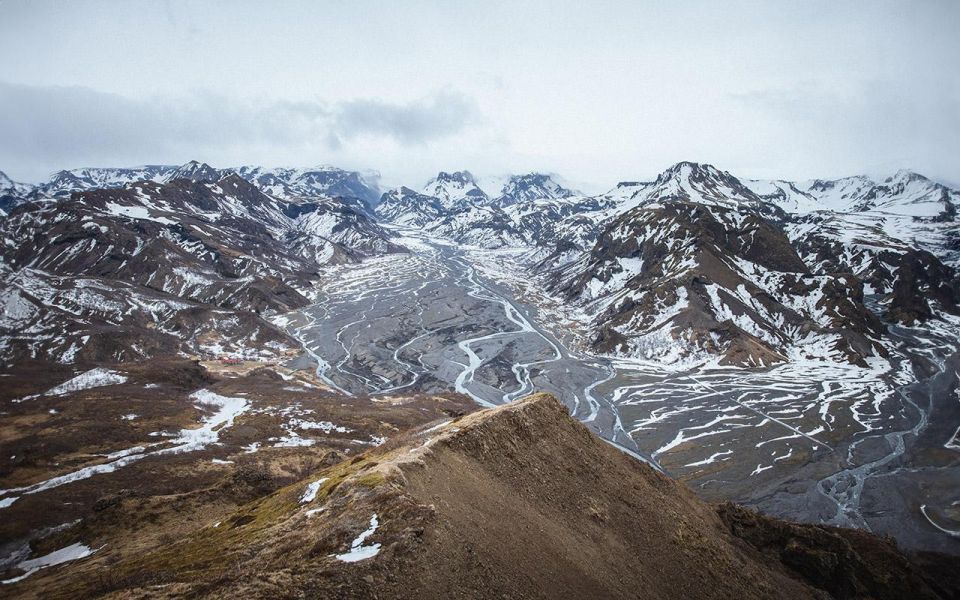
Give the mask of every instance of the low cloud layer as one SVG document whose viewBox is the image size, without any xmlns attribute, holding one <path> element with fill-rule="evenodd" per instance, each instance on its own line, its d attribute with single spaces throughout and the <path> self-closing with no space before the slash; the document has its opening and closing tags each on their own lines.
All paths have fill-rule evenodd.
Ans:
<svg viewBox="0 0 960 600">
<path fill-rule="evenodd" d="M 582 189 L 601 191 L 621 180 L 649 179 L 678 160 L 709 162 L 743 177 L 802 179 L 866 173 L 880 175 L 905 167 L 945 181 L 960 181 L 960 35 L 960 3 L 955 0 L 767 3 L 745 0 L 677 2 L 606 0 L 591 3 L 493 0 L 481 3 L 392 3 L 284 1 L 265 10 L 262 2 L 235 0 L 227 6 L 190 0 L 59 2 L 55 0 L 0 0 L 0 123 L 0 169 L 22 180 L 38 180 L 59 168 L 200 160 L 223 166 L 244 163 L 303 166 L 321 163 L 380 170 L 386 184 L 418 185 L 441 170 L 469 169 L 479 174 L 499 175 L 536 170 L 562 173 Z"/>
<path fill-rule="evenodd" d="M 177 162 L 187 156 L 229 156 L 231 148 L 273 148 L 285 155 L 295 152 L 320 156 L 342 151 L 353 142 L 379 140 L 403 146 L 422 145 L 460 133 L 481 119 L 475 101 L 464 95 L 446 90 L 402 104 L 369 98 L 338 102 L 244 101 L 215 93 L 197 92 L 176 97 L 158 97 L 136 100 L 83 87 L 26 86 L 0 82 L 0 131 L 5 132 L 0 147 L 0 169 L 26 173 L 35 178 L 55 168 L 85 165 L 126 165 L 143 162 Z"/>
</svg>

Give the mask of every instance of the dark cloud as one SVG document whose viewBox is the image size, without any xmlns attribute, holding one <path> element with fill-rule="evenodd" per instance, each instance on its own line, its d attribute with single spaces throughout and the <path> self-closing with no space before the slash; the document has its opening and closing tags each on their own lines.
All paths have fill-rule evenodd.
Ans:
<svg viewBox="0 0 960 600">
<path fill-rule="evenodd" d="M 27 86 L 0 82 L 0 164 L 13 172 L 25 170 L 34 173 L 39 165 L 46 171 L 62 167 L 99 164 L 124 164 L 178 160 L 183 156 L 223 156 L 229 148 L 257 146 L 339 151 L 356 138 L 383 138 L 404 145 L 422 144 L 459 133 L 478 118 L 478 110 L 473 99 L 453 92 L 441 92 L 407 103 L 394 103 L 376 99 L 360 99 L 336 103 L 316 101 L 244 101 L 213 93 L 197 92 L 173 98 L 156 97 L 141 101 L 81 87 Z"/>
</svg>

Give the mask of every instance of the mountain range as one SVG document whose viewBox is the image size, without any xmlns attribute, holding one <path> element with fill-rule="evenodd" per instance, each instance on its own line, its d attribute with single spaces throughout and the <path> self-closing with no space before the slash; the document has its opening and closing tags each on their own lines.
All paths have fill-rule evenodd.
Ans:
<svg viewBox="0 0 960 600">
<path fill-rule="evenodd" d="M 46 183 L 32 187 L 0 177 L 7 208 L 33 200 L 38 208 L 17 211 L 4 223 L 5 267 L 22 279 L 24 267 L 62 275 L 107 277 L 137 284 L 190 301 L 212 302 L 221 309 L 256 305 L 265 310 L 302 305 L 311 274 L 322 265 L 404 250 L 378 222 L 414 228 L 468 247 L 529 249 L 526 265 L 532 277 L 567 306 L 593 350 L 615 355 L 674 361 L 718 360 L 720 364 L 761 365 L 826 355 L 858 364 L 885 353 L 884 326 L 878 317 L 908 325 L 941 312 L 956 313 L 960 295 L 960 248 L 960 192 L 906 170 L 879 182 L 863 177 L 799 182 L 743 180 L 709 165 L 685 162 L 671 166 L 651 182 L 622 182 L 607 193 L 589 196 L 562 186 L 552 175 L 533 173 L 505 178 L 498 193 L 487 194 L 469 171 L 442 172 L 418 190 L 405 186 L 379 193 L 372 177 L 331 167 L 307 169 L 248 167 L 221 170 L 193 160 L 185 165 L 60 171 Z M 169 246 L 148 279 L 133 278 L 140 252 L 125 260 L 119 256 L 134 249 L 142 230 L 156 230 Z M 266 276 L 277 282 L 261 290 Z M 250 235 L 261 241 L 249 247 Z"/>
</svg>

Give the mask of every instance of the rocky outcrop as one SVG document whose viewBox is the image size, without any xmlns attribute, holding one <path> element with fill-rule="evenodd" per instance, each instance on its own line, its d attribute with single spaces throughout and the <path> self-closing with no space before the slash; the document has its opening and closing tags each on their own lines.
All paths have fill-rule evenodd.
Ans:
<svg viewBox="0 0 960 600">
<path fill-rule="evenodd" d="M 927 320 L 937 314 L 930 304 L 953 314 L 958 314 L 958 303 L 960 303 L 960 275 L 939 261 L 933 254 L 923 251 L 911 250 L 902 255 L 895 271 L 891 300 L 886 313 L 888 319 L 910 325 Z"/>
</svg>

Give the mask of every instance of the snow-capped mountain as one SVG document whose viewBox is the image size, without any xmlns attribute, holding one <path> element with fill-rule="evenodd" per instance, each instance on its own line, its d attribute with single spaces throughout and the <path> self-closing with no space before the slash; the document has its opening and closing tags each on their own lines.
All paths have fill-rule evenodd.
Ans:
<svg viewBox="0 0 960 600">
<path fill-rule="evenodd" d="M 423 227 L 437 220 L 445 214 L 446 210 L 438 198 L 419 193 L 409 188 L 401 186 L 383 194 L 375 210 L 377 217 L 383 220 L 404 226 Z"/>
<path fill-rule="evenodd" d="M 565 188 L 555 180 L 555 176 L 539 173 L 531 173 L 527 174 L 511 176 L 503 186 L 495 201 L 503 208 L 514 204 L 549 199 L 555 200 L 583 195 L 576 191 Z"/>
<path fill-rule="evenodd" d="M 817 180 L 802 182 L 770 181 L 752 181 L 746 182 L 764 201 L 773 204 L 793 215 L 801 222 L 826 224 L 821 228 L 824 235 L 832 235 L 837 239 L 848 237 L 848 233 L 866 228 L 904 244 L 931 252 L 955 268 L 960 267 L 960 192 L 911 171 L 902 170 L 880 182 L 865 176 L 848 177 L 836 180 Z M 852 229 L 830 224 L 851 219 L 857 222 Z"/>
<path fill-rule="evenodd" d="M 245 166 L 229 169 L 260 188 L 267 194 L 286 199 L 326 197 L 347 197 L 361 199 L 372 207 L 379 201 L 380 193 L 376 181 L 379 176 L 374 172 L 364 173 L 344 170 L 327 164 L 310 168 L 268 168 L 257 166 Z"/>
<path fill-rule="evenodd" d="M 356 205 L 336 199 L 319 199 L 314 201 L 288 204 L 285 208 L 286 215 L 293 219 L 294 232 L 286 235 L 291 248 L 299 254 L 310 258 L 318 264 L 324 264 L 348 262 L 378 255 L 405 251 L 405 249 L 391 241 L 392 234 L 385 230 Z"/>
<path fill-rule="evenodd" d="M 672 166 L 660 174 L 657 179 L 644 189 L 639 196 L 646 203 L 681 200 L 706 205 L 740 209 L 744 206 L 758 211 L 762 202 L 757 195 L 728 172 L 719 170 L 711 165 L 688 162 L 681 162 Z"/>
<path fill-rule="evenodd" d="M 176 171 L 178 167 L 165 165 L 148 165 L 140 167 L 124 168 L 82 168 L 58 171 L 46 182 L 35 186 L 31 193 L 31 198 L 68 198 L 72 193 L 95 189 L 122 187 L 128 183 L 144 180 L 153 181 L 163 181 L 172 173 Z"/>
<path fill-rule="evenodd" d="M 879 182 L 865 176 L 856 176 L 833 180 L 816 180 L 799 182 L 752 180 L 745 182 L 748 187 L 766 201 L 776 204 L 789 213 L 804 213 L 826 210 L 845 213 L 874 211 L 901 216 L 947 220 L 956 216 L 960 200 L 960 192 L 911 171 L 901 170 Z"/>
<path fill-rule="evenodd" d="M 467 171 L 457 171 L 452 173 L 441 172 L 425 185 L 421 193 L 438 199 L 445 210 L 451 211 L 466 208 L 473 205 L 484 204 L 489 201 L 489 197 L 478 185 L 472 174 Z"/>
<path fill-rule="evenodd" d="M 487 195 L 469 172 L 442 173 L 428 183 L 423 194 L 402 186 L 384 194 L 376 211 L 379 218 L 396 224 L 419 227 L 438 235 L 467 245 L 494 248 L 509 246 L 548 246 L 567 236 L 567 232 L 593 231 L 591 221 L 575 221 L 574 216 L 581 212 L 598 209 L 602 203 L 559 185 L 554 176 L 536 173 L 512 176 L 502 180 L 496 196 Z"/>
<path fill-rule="evenodd" d="M 602 351 L 651 359 L 677 361 L 719 354 L 721 364 L 758 365 L 835 353 L 858 363 L 875 352 L 871 337 L 879 334 L 882 325 L 863 307 L 860 283 L 852 277 L 811 275 L 783 232 L 757 212 L 699 204 L 685 199 L 660 197 L 662 204 L 634 208 L 612 222 L 589 253 L 557 272 L 552 286 L 588 316 L 595 347 Z"/>
<path fill-rule="evenodd" d="M 523 246 L 528 244 L 526 234 L 512 218 L 502 209 L 494 205 L 477 204 L 466 206 L 428 224 L 423 228 L 435 235 L 453 240 L 464 245 L 486 248 L 500 248 L 512 246 Z"/>
<path fill-rule="evenodd" d="M 864 292 L 886 295 L 885 318 L 908 323 L 928 318 L 940 310 L 955 312 L 960 296 L 960 283 L 955 272 L 923 247 L 888 234 L 876 221 L 877 213 L 863 198 L 880 198 L 885 206 L 916 206 L 932 196 L 916 190 L 925 179 L 910 176 L 895 178 L 869 192 L 847 182 L 833 186 L 860 190 L 857 196 L 848 198 L 852 213 L 805 209 L 818 201 L 814 191 L 832 187 L 822 182 L 808 187 L 781 181 L 748 187 L 732 175 L 708 165 L 682 162 L 667 169 L 652 183 L 624 183 L 602 197 L 608 203 L 601 209 L 582 213 L 579 217 L 597 219 L 600 235 L 591 249 L 582 255 L 564 255 L 572 261 L 551 273 L 546 284 L 581 311 L 597 349 L 607 352 L 673 361 L 696 356 L 719 355 L 722 363 L 756 364 L 826 355 L 861 363 L 882 350 L 883 324 L 864 304 Z"/>
<path fill-rule="evenodd" d="M 466 246 L 488 248 L 525 247 L 532 270 L 544 278 L 544 285 L 585 315 L 598 349 L 631 355 L 656 353 L 656 345 L 682 339 L 688 354 L 716 354 L 735 364 L 767 364 L 812 352 L 825 352 L 860 363 L 875 351 L 882 332 L 877 316 L 910 323 L 953 308 L 960 296 L 955 270 L 960 253 L 959 192 L 906 170 L 879 181 L 863 176 L 803 182 L 744 180 L 710 165 L 680 161 L 651 180 L 622 182 L 607 193 L 589 197 L 563 186 L 554 175 L 531 173 L 500 178 L 498 193 L 485 192 L 470 171 L 441 172 L 419 192 L 404 185 L 378 196 L 374 182 L 360 173 L 325 166 L 308 169 L 274 169 L 252 166 L 221 170 L 193 160 L 179 167 L 151 166 L 132 169 L 82 169 L 60 172 L 52 181 L 35 189 L 0 180 L 13 195 L 59 197 L 88 188 L 123 190 L 120 218 L 131 211 L 179 224 L 185 217 L 218 223 L 239 218 L 245 230 L 255 222 L 289 254 L 318 266 L 401 250 L 375 219 L 424 231 Z M 874 314 L 864 306 L 864 293 L 883 297 L 884 315 Z M 195 184 L 188 202 L 170 191 Z M 278 254 L 263 258 L 265 264 L 292 261 Z"/>
</svg>

